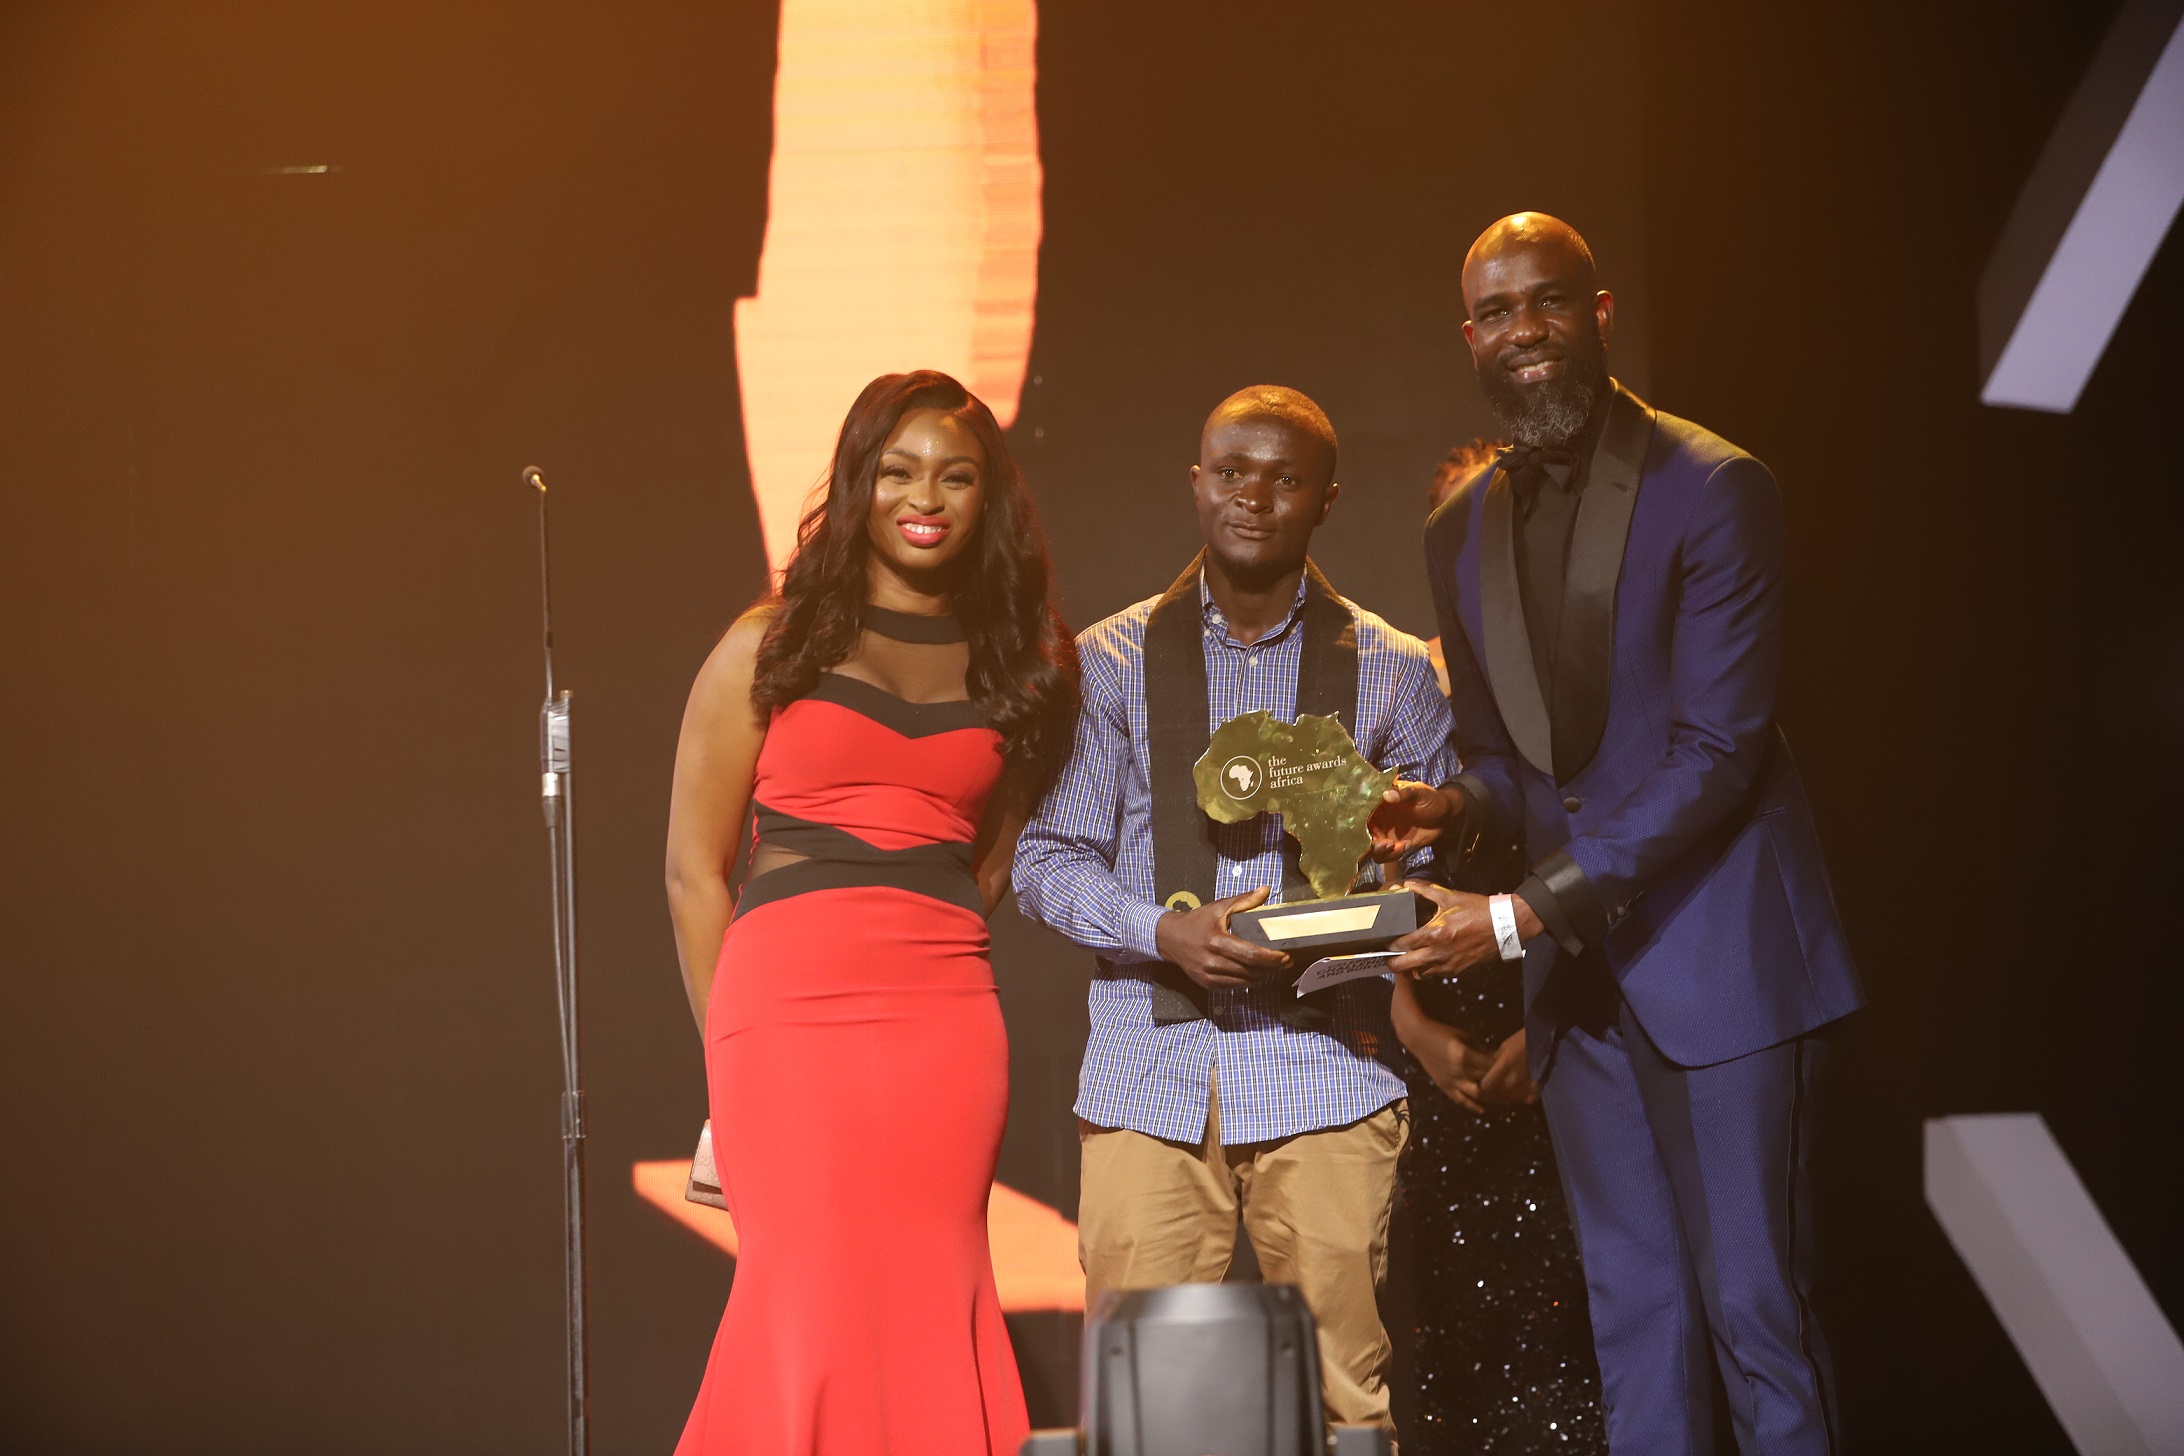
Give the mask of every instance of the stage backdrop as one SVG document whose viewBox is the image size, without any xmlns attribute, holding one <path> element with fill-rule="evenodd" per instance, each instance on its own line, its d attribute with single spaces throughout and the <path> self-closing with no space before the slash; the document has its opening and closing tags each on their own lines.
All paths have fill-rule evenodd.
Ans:
<svg viewBox="0 0 2184 1456">
<path fill-rule="evenodd" d="M 562 677 L 575 690 L 592 1141 L 597 1449 L 612 1456 L 672 1446 L 733 1274 L 722 1250 L 637 1195 L 633 1165 L 686 1157 L 704 1105 L 699 1047 L 678 987 L 659 878 L 667 782 L 682 694 L 716 634 L 766 583 L 738 357 L 753 364 L 775 155 L 777 4 L 103 3 L 22 0 L 0 12 L 0 753 L 10 780 L 0 831 L 0 1065 L 12 1178 L 0 1215 L 0 1448 L 54 1453 L 535 1452 L 560 1439 L 558 1085 L 534 738 L 538 683 L 531 501 L 515 471 L 536 460 L 554 484 Z M 2162 555 L 2179 522 L 2161 393 L 2184 296 L 2172 246 L 2071 421 L 2003 416 L 1976 405 L 1971 296 L 1985 251 L 2107 16 L 2070 6 L 1836 6 L 1825 24 L 1714 0 L 1382 8 L 1224 3 L 965 7 L 1014 28 L 974 67 L 997 122 L 954 131 L 1006 164 L 994 194 L 1015 208 L 956 283 L 991 315 L 965 356 L 1019 390 L 1011 437 L 1041 499 L 1070 619 L 1082 625 L 1161 587 L 1193 549 L 1184 475 L 1204 412 L 1241 384 L 1286 382 L 1318 397 L 1342 433 L 1345 494 L 1318 554 L 1335 582 L 1410 631 L 1429 631 L 1416 537 L 1432 462 L 1488 425 L 1460 343 L 1456 263 L 1478 227 L 1520 206 L 1560 212 L 1586 231 L 1623 303 L 1617 370 L 1659 405 L 1716 427 L 1774 464 L 1790 501 L 1795 573 L 1785 719 L 1809 779 L 1876 1006 L 1846 1032 L 1822 1192 L 1848 1441 L 1867 1450 L 2065 1451 L 2062 1435 L 1918 1199 L 1918 1119 L 1947 1111 L 2044 1111 L 2161 1299 L 2184 1305 L 2164 1147 L 2179 1112 L 2167 1041 L 2180 1009 L 2159 909 L 2172 894 L 2183 632 Z M 1004 909 L 995 942 L 1016 1089 L 1000 1181 L 1065 1216 L 1076 1200 L 1073 1088 L 1087 959 Z M 1072 1413 L 1073 1316 L 1011 1317 L 1037 1416 Z M 1036 239 L 1031 299 L 1012 263 Z"/>
</svg>

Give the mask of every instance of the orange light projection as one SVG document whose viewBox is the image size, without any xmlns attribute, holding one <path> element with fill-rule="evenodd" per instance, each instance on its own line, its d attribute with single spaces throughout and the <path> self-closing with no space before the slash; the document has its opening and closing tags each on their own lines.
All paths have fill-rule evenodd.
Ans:
<svg viewBox="0 0 2184 1456">
<path fill-rule="evenodd" d="M 858 390 L 877 374 L 920 368 L 948 371 L 986 401 L 1004 428 L 1014 420 L 1031 345 L 1041 227 L 1041 174 L 1034 107 L 1036 0 L 782 0 L 768 211 L 756 296 L 736 302 L 735 327 L 746 445 L 769 562 L 778 573 L 794 545 L 796 523 L 825 469 L 842 419 Z"/>
<path fill-rule="evenodd" d="M 1077 1227 L 1057 1211 L 997 1182 L 991 1189 L 988 1212 L 989 1237 L 1000 1303 L 1005 1312 L 1082 1311 L 1084 1304 L 1084 1278 L 1077 1257 Z M 691 1163 L 686 1159 L 634 1163 L 631 1182 L 640 1197 L 733 1258 L 740 1248 L 732 1217 L 722 1210 L 689 1202 L 684 1196 Z M 914 1250 L 904 1250 L 904 1258 L 916 1257 Z"/>
</svg>

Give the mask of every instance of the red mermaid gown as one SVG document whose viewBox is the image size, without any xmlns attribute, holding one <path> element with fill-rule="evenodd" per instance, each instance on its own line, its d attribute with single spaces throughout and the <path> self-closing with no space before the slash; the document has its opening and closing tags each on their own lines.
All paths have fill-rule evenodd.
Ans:
<svg viewBox="0 0 2184 1456">
<path fill-rule="evenodd" d="M 967 703 L 910 704 L 857 679 L 828 673 L 812 693 L 775 714 L 757 765 L 753 804 L 762 840 L 809 857 L 747 883 L 724 942 L 708 1008 L 706 1042 L 714 1152 L 741 1243 L 731 1293 L 678 1456 L 1014 1456 L 1029 1428 L 1018 1372 L 996 1292 L 987 1235 L 987 1205 L 1007 1108 L 1007 1048 L 970 856 L 981 814 L 1003 768 L 999 738 Z"/>
</svg>

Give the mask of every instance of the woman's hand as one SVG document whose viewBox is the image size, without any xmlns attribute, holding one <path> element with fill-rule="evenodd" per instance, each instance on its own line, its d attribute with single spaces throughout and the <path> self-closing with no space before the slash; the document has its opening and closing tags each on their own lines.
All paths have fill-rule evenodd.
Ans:
<svg viewBox="0 0 2184 1456">
<path fill-rule="evenodd" d="M 1539 1101 L 1539 1088 L 1528 1073 L 1527 1036 L 1521 1027 L 1498 1046 L 1492 1056 L 1491 1064 L 1479 1082 L 1479 1097 L 1482 1102 L 1497 1105 L 1528 1105 Z"/>
<path fill-rule="evenodd" d="M 1420 1044 L 1412 1049 L 1436 1087 L 1459 1105 L 1481 1114 L 1486 1110 L 1482 1096 L 1482 1080 L 1491 1066 L 1491 1059 L 1469 1042 L 1458 1029 L 1443 1023 L 1434 1023 L 1436 1030 L 1421 1038 Z"/>
<path fill-rule="evenodd" d="M 1473 1112 L 1485 1112 L 1483 1085 L 1496 1060 L 1476 1047 L 1459 1029 L 1428 1016 L 1420 1005 L 1410 979 L 1399 975 L 1394 982 L 1393 1018 L 1399 1038 L 1419 1062 L 1435 1086 L 1454 1101 Z"/>
</svg>

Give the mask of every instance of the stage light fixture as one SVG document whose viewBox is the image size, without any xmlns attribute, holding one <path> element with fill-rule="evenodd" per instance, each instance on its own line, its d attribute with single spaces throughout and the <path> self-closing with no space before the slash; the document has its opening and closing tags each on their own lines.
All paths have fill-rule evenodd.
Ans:
<svg viewBox="0 0 2184 1456">
<path fill-rule="evenodd" d="M 1300 1291 L 1288 1285 L 1188 1284 L 1148 1290 L 1110 1292 L 1102 1296 L 1084 1334 L 1081 1392 L 1085 1456 L 1317 1456 L 1327 1450 L 1315 1321 Z"/>
</svg>

